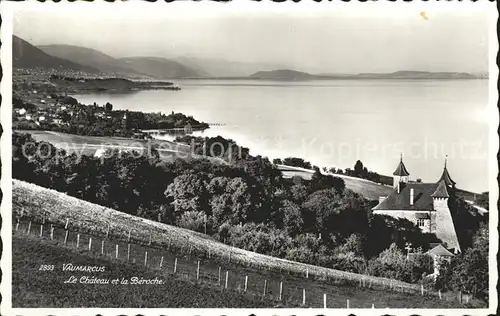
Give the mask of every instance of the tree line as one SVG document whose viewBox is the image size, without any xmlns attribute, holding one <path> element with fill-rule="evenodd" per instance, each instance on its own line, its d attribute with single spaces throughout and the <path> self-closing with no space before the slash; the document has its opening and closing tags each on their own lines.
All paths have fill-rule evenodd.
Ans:
<svg viewBox="0 0 500 316">
<path fill-rule="evenodd" d="M 429 243 L 438 241 L 434 235 L 423 233 L 411 221 L 373 214 L 371 209 L 377 202 L 368 200 L 346 188 L 342 178 L 321 174 L 317 169 L 309 182 L 300 178 L 284 179 L 278 169 L 265 157 L 248 155 L 230 164 L 215 164 L 206 159 L 161 161 L 158 155 L 137 157 L 127 153 L 113 155 L 106 159 L 62 153 L 48 143 L 38 143 L 28 134 L 13 133 L 13 177 L 57 190 L 66 194 L 130 214 L 205 233 L 222 242 L 249 250 L 282 258 L 341 270 L 387 277 L 409 282 L 424 282 L 426 275 L 433 272 L 432 260 L 424 253 L 428 248 Z M 403 250 L 407 242 L 411 242 L 417 251 L 412 260 L 407 260 Z"/>
</svg>

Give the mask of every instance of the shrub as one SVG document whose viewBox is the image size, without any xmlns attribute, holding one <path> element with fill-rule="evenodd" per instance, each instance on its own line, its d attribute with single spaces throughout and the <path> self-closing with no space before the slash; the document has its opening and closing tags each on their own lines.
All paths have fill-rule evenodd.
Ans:
<svg viewBox="0 0 500 316">
<path fill-rule="evenodd" d="M 407 282 L 414 283 L 423 279 L 424 275 L 429 274 L 433 272 L 433 266 L 432 259 L 430 256 L 423 254 L 418 254 L 414 255 L 412 260 L 406 258 L 402 250 L 397 247 L 394 242 L 390 247 L 382 252 L 378 257 L 371 259 L 368 263 L 368 270 L 371 275 L 395 279 Z"/>
<path fill-rule="evenodd" d="M 444 263 L 441 267 L 440 275 L 438 277 L 436 281 L 436 288 L 446 290 L 464 291 L 486 301 L 488 300 L 488 288 L 489 284 L 488 271 L 488 257 L 478 249 L 469 248 L 463 253 L 454 257 L 450 263 Z"/>
<path fill-rule="evenodd" d="M 231 226 L 228 230 L 229 239 L 230 243 L 237 247 L 264 254 L 280 257 L 284 257 L 287 249 L 291 246 L 292 240 L 284 230 L 274 228 L 270 228 L 263 224 L 247 223 L 248 224 Z"/>
<path fill-rule="evenodd" d="M 335 252 L 339 254 L 346 253 L 353 253 L 353 255 L 361 257 L 363 256 L 363 246 L 364 240 L 362 236 L 358 234 L 352 234 L 346 239 L 345 243 L 340 246 L 336 248 Z"/>
<path fill-rule="evenodd" d="M 366 260 L 362 257 L 356 256 L 356 254 L 352 252 L 348 252 L 344 253 L 340 253 L 332 257 L 332 268 L 344 271 L 352 272 L 357 273 L 364 273 L 366 270 Z"/>
<path fill-rule="evenodd" d="M 205 213 L 200 211 L 188 211 L 184 213 L 180 216 L 180 217 L 176 222 L 177 226 L 195 231 L 202 232 L 204 232 L 206 222 L 208 227 L 208 221 L 207 217 Z"/>
</svg>

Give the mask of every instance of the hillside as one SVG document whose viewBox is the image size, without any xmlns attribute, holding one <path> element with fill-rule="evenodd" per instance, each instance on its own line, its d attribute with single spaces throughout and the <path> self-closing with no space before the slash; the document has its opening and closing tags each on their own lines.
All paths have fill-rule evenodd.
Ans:
<svg viewBox="0 0 500 316">
<path fill-rule="evenodd" d="M 28 42 L 14 35 L 13 36 L 12 48 L 13 66 L 15 68 L 36 68 L 73 70 L 94 73 L 99 72 L 95 68 L 79 64 L 69 60 L 52 56 L 47 54 L 38 48 L 32 45 Z"/>
<path fill-rule="evenodd" d="M 312 75 L 308 73 L 293 70 L 285 69 L 280 70 L 264 71 L 259 71 L 249 76 L 252 78 L 258 79 L 275 80 L 306 80 L 313 79 L 317 76 Z"/>
<path fill-rule="evenodd" d="M 97 69 L 103 72 L 120 75 L 138 75 L 139 73 L 132 69 L 128 68 L 120 61 L 112 57 L 97 50 L 84 47 L 69 45 L 61 45 L 54 44 L 50 45 L 41 45 L 37 47 L 47 54 L 60 58 L 66 59 L 79 64 Z"/>
<path fill-rule="evenodd" d="M 144 293 L 138 294 L 127 289 L 120 291 L 121 302 L 130 302 L 134 305 L 161 307 L 178 307 L 193 303 L 197 298 L 202 297 L 194 307 L 228 306 L 229 302 L 223 303 L 209 289 L 203 294 L 191 285 L 177 283 L 178 276 L 187 283 L 196 275 L 196 260 L 202 259 L 202 283 L 196 282 L 198 287 L 205 285 L 222 289 L 217 283 L 217 265 L 230 272 L 232 295 L 241 290 L 246 274 L 255 300 L 262 301 L 261 291 L 264 280 L 268 280 L 268 295 L 276 302 L 281 280 L 285 289 L 283 302 L 289 307 L 296 306 L 302 302 L 302 290 L 307 288 L 309 307 L 322 307 L 323 293 L 328 293 L 330 307 L 344 307 L 347 298 L 351 301 L 351 306 L 368 308 L 375 304 L 377 308 L 390 307 L 457 307 L 457 302 L 437 299 L 436 293 L 426 291 L 426 296 L 421 295 L 419 286 L 397 281 L 351 273 L 284 260 L 247 251 L 222 244 L 203 234 L 132 216 L 68 196 L 64 194 L 14 179 L 13 184 L 13 218 L 21 218 L 24 224 L 14 229 L 13 279 L 17 281 L 13 288 L 22 294 L 23 300 L 17 300 L 18 304 L 35 304 L 32 294 L 46 304 L 64 306 L 84 305 L 89 301 L 85 299 L 98 300 L 91 290 L 85 290 L 80 298 L 66 295 L 77 291 L 76 286 L 54 287 L 55 282 L 61 282 L 62 275 L 48 274 L 34 271 L 33 265 L 44 260 L 60 267 L 63 262 L 71 262 L 75 264 L 96 264 L 105 266 L 108 277 L 119 276 L 158 277 L 164 279 L 168 272 L 170 280 L 163 290 L 158 285 L 142 287 Z M 54 240 L 49 240 L 48 229 L 44 229 L 45 245 L 30 239 L 39 238 L 40 223 L 55 225 Z M 131 231 L 132 255 L 129 262 L 125 265 L 127 236 Z M 80 232 L 80 247 L 78 256 L 64 249 L 75 249 L 76 232 Z M 65 220 L 69 219 L 70 234 L 67 244 L 63 244 Z M 178 270 L 184 271 L 172 278 L 172 264 L 175 258 L 179 258 Z M 235 296 L 241 307 L 257 306 L 257 302 L 244 303 L 246 298 Z M 149 252 L 147 270 L 139 267 L 144 261 L 145 251 Z M 122 251 L 119 256 L 122 260 L 115 260 L 115 241 Z M 192 297 L 183 299 L 170 291 L 189 293 Z M 169 297 L 177 297 L 170 304 L 160 297 L 160 292 Z M 30 236 L 26 235 L 27 221 L 33 222 Z M 90 235 L 94 240 L 91 252 L 87 250 Z M 106 240 L 107 249 L 100 250 L 101 240 Z M 103 288 L 103 295 L 113 295 L 109 290 Z M 164 263 L 164 269 L 158 268 L 159 262 Z M 116 300 L 110 299 L 107 304 L 113 305 Z M 82 255 L 94 256 L 98 258 L 86 258 Z M 139 295 L 137 299 L 128 296 L 132 295 Z M 31 287 L 27 283 L 41 285 Z M 165 261 L 159 261 L 161 255 Z M 105 237 L 107 230 L 110 236 Z M 182 304 L 176 305 L 182 299 Z"/>
<path fill-rule="evenodd" d="M 178 62 L 164 58 L 156 57 L 130 57 L 124 58 L 117 59 L 126 67 L 132 69 L 137 72 L 152 76 L 157 78 L 164 79 L 199 77 L 203 76 L 195 70 L 188 67 Z"/>
<path fill-rule="evenodd" d="M 338 174 L 332 174 L 333 176 L 338 177 L 343 179 L 347 189 L 349 189 L 361 195 L 367 199 L 372 200 L 378 200 L 382 196 L 388 196 L 393 190 L 392 186 L 387 186 L 376 183 L 365 179 L 359 178 Z M 306 180 L 310 180 L 315 171 L 302 168 L 282 165 L 277 166 L 282 173 L 284 178 L 291 178 L 294 176 L 298 176 Z"/>
<path fill-rule="evenodd" d="M 43 307 L 66 308 L 84 307 L 147 308 L 164 308 L 201 307 L 224 308 L 251 307 L 255 308 L 272 307 L 276 305 L 275 301 L 270 299 L 262 300 L 247 294 L 234 291 L 223 291 L 216 287 L 211 287 L 171 275 L 164 275 L 155 270 L 146 268 L 140 265 L 117 261 L 112 261 L 108 258 L 88 255 L 62 246 L 54 242 L 20 234 L 13 235 L 12 304 L 15 308 Z M 49 263 L 60 268 L 69 262 L 74 265 L 97 266 L 104 266 L 106 270 L 96 276 L 102 279 L 112 279 L 117 277 L 129 279 L 135 276 L 150 279 L 159 278 L 165 283 L 161 285 L 119 285 L 115 286 L 94 284 L 88 284 L 84 286 L 77 284 L 63 284 L 72 276 L 80 278 L 88 273 L 67 271 L 49 274 L 45 271 L 29 271 L 34 267 L 38 267 Z M 99 295 L 94 294 L 99 291 Z"/>
</svg>

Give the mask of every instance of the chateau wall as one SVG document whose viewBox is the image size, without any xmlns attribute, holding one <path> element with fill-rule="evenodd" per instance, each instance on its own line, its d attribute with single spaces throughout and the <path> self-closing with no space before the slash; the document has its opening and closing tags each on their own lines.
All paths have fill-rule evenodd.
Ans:
<svg viewBox="0 0 500 316">
<path fill-rule="evenodd" d="M 426 219 L 424 227 L 420 227 L 424 233 L 430 233 L 436 231 L 436 216 L 435 212 L 427 211 L 402 210 L 374 210 L 373 212 L 374 214 L 387 215 L 392 217 L 406 219 L 412 222 L 417 226 L 417 214 L 425 214 L 429 215 L 430 219 Z"/>
<path fill-rule="evenodd" d="M 440 239 L 447 244 L 447 248 L 449 249 L 453 248 L 461 251 L 453 221 L 450 211 L 448 207 L 447 198 L 434 198 L 434 208 L 436 211 L 436 236 Z"/>
</svg>

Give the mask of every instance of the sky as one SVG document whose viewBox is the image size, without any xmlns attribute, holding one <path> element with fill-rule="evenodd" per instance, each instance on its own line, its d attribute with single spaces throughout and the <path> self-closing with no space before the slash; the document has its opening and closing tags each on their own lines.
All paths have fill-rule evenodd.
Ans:
<svg viewBox="0 0 500 316">
<path fill-rule="evenodd" d="M 339 12 L 308 13 L 304 14 L 285 12 L 272 13 L 254 12 L 246 14 L 213 10 L 207 14 L 197 12 L 178 14 L 173 10 L 149 10 L 147 15 L 128 10 L 117 10 L 111 14 L 107 11 L 74 10 L 70 12 L 38 11 L 16 11 L 14 18 L 14 33 L 33 44 L 68 44 L 93 48 L 115 57 L 141 56 L 217 58 L 234 61 L 258 63 L 275 63 L 299 70 L 316 73 L 343 73 L 388 72 L 400 70 L 447 71 L 458 72 L 488 72 L 488 20 L 485 13 L 471 12 L 427 12 L 424 17 L 417 11 L 401 15 L 369 15 L 343 14 Z"/>
</svg>

